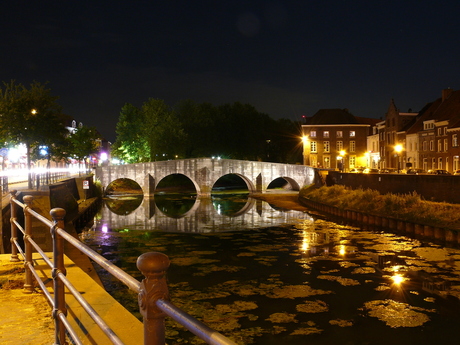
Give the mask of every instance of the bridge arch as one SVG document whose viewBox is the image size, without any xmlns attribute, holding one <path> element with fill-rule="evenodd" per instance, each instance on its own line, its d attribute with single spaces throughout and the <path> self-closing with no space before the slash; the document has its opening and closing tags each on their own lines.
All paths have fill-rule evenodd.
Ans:
<svg viewBox="0 0 460 345">
<path fill-rule="evenodd" d="M 235 176 L 241 179 L 245 184 L 249 192 L 250 193 L 254 193 L 256 189 L 254 184 L 252 182 L 248 177 L 238 173 L 228 173 L 216 178 L 216 180 L 214 181 L 212 181 L 212 187 L 210 188 L 214 189 L 214 187 L 218 181 L 227 176 Z"/>
</svg>

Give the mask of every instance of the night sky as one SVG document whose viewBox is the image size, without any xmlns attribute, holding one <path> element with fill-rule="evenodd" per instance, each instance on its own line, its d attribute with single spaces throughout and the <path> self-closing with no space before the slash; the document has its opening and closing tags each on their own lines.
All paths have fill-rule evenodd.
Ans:
<svg viewBox="0 0 460 345">
<path fill-rule="evenodd" d="M 60 1 L 26 1 L 16 0 L 3 2 L 0 17 L 1 38 L 0 81 L 15 80 L 28 86 L 34 80 L 45 83 L 59 99 L 65 113 L 90 126 L 95 126 L 112 142 L 115 138 L 115 126 L 122 106 L 127 102 L 139 106 L 150 97 L 164 100 L 171 106 L 183 99 L 220 104 L 237 102 L 248 103 L 274 118 L 300 119 L 302 115 L 312 116 L 320 108 L 347 108 L 356 116 L 379 118 L 384 116 L 392 97 L 401 111 L 420 110 L 426 103 L 440 97 L 442 88 L 459 89 L 460 55 L 460 1 L 352 1 L 317 1 L 299 0 L 279 1 L 201 0 L 127 1 L 72 0 Z"/>
</svg>

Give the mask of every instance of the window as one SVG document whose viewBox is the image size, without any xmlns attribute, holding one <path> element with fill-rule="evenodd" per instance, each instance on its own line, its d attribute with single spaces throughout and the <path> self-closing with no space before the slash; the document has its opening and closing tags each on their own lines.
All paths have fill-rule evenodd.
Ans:
<svg viewBox="0 0 460 345">
<path fill-rule="evenodd" d="M 331 167 L 330 164 L 330 157 L 326 156 L 325 158 L 324 156 L 324 166 L 325 168 L 329 168 Z"/>
<path fill-rule="evenodd" d="M 452 147 L 457 147 L 458 145 L 458 139 L 457 134 L 453 134 L 452 137 Z"/>
<path fill-rule="evenodd" d="M 430 142 L 430 151 L 434 151 L 434 142 L 432 139 Z"/>
<path fill-rule="evenodd" d="M 441 152 L 442 150 L 441 140 L 438 140 L 437 144 L 438 148 L 437 147 L 438 152 Z"/>
<path fill-rule="evenodd" d="M 350 131 L 349 135 L 351 136 L 349 137 L 355 137 L 355 131 Z"/>
<path fill-rule="evenodd" d="M 443 135 L 447 135 L 447 127 L 444 127 L 443 130 Z"/>
<path fill-rule="evenodd" d="M 324 131 L 323 134 L 324 139 L 325 138 L 329 138 L 329 131 Z"/>
<path fill-rule="evenodd" d="M 355 141 L 350 141 L 350 152 L 355 152 L 356 148 L 356 146 Z"/>
<path fill-rule="evenodd" d="M 423 141 L 423 151 L 427 151 L 427 147 L 428 149 L 427 145 L 427 141 Z"/>
<path fill-rule="evenodd" d="M 316 131 L 311 131 L 310 133 L 310 137 L 315 138 L 316 136 Z"/>
<path fill-rule="evenodd" d="M 339 151 L 343 150 L 343 141 L 337 141 L 336 146 L 336 150 Z"/>
<path fill-rule="evenodd" d="M 337 131 L 336 135 L 338 139 L 339 138 L 342 138 L 343 136 L 343 132 L 341 131 Z"/>
<path fill-rule="evenodd" d="M 446 139 L 444 139 L 444 152 L 447 152 L 448 150 L 448 140 Z"/>
<path fill-rule="evenodd" d="M 324 141 L 324 152 L 330 152 L 330 142 L 328 141 Z"/>
<path fill-rule="evenodd" d="M 311 145 L 310 150 L 312 153 L 316 153 L 317 151 L 317 145 L 316 141 L 311 141 Z"/>
<path fill-rule="evenodd" d="M 436 135 L 441 136 L 442 130 L 442 129 L 440 126 L 437 131 L 438 134 Z"/>
<path fill-rule="evenodd" d="M 350 167 L 355 167 L 356 161 L 356 157 L 354 156 L 350 156 L 350 160 L 349 161 Z"/>
</svg>

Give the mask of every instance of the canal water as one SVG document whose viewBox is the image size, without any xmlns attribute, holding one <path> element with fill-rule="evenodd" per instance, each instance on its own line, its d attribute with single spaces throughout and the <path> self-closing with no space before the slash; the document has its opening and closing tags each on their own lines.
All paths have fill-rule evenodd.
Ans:
<svg viewBox="0 0 460 345">
<path fill-rule="evenodd" d="M 171 299 L 174 304 L 240 344 L 342 344 L 347 345 L 382 344 L 458 344 L 460 321 L 460 250 L 391 233 L 364 230 L 353 226 L 339 224 L 314 213 L 279 209 L 259 200 L 249 199 L 244 195 L 215 196 L 211 199 L 198 200 L 192 195 L 166 195 L 147 200 L 132 197 L 107 200 L 93 228 L 81 234 L 84 242 L 139 280 L 143 278 L 136 267 L 137 256 L 152 250 L 165 253 L 171 260 L 168 276 Z M 136 295 L 101 271 L 100 275 L 108 291 L 139 318 Z M 204 343 L 168 319 L 167 324 L 167 344 L 200 344 Z"/>
</svg>

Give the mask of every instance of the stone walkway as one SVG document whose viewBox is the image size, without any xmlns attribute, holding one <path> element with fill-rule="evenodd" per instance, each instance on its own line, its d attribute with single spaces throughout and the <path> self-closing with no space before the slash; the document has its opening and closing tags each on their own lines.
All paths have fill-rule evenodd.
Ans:
<svg viewBox="0 0 460 345">
<path fill-rule="evenodd" d="M 3 345 L 15 345 L 19 344 L 24 345 L 43 345 L 53 344 L 54 340 L 54 323 L 51 316 L 51 308 L 47 302 L 45 296 L 41 293 L 25 294 L 22 289 L 24 278 L 24 268 L 21 262 L 13 263 L 9 261 L 11 255 L 0 255 L 0 284 L 2 287 L 0 291 L 0 343 Z"/>
</svg>

